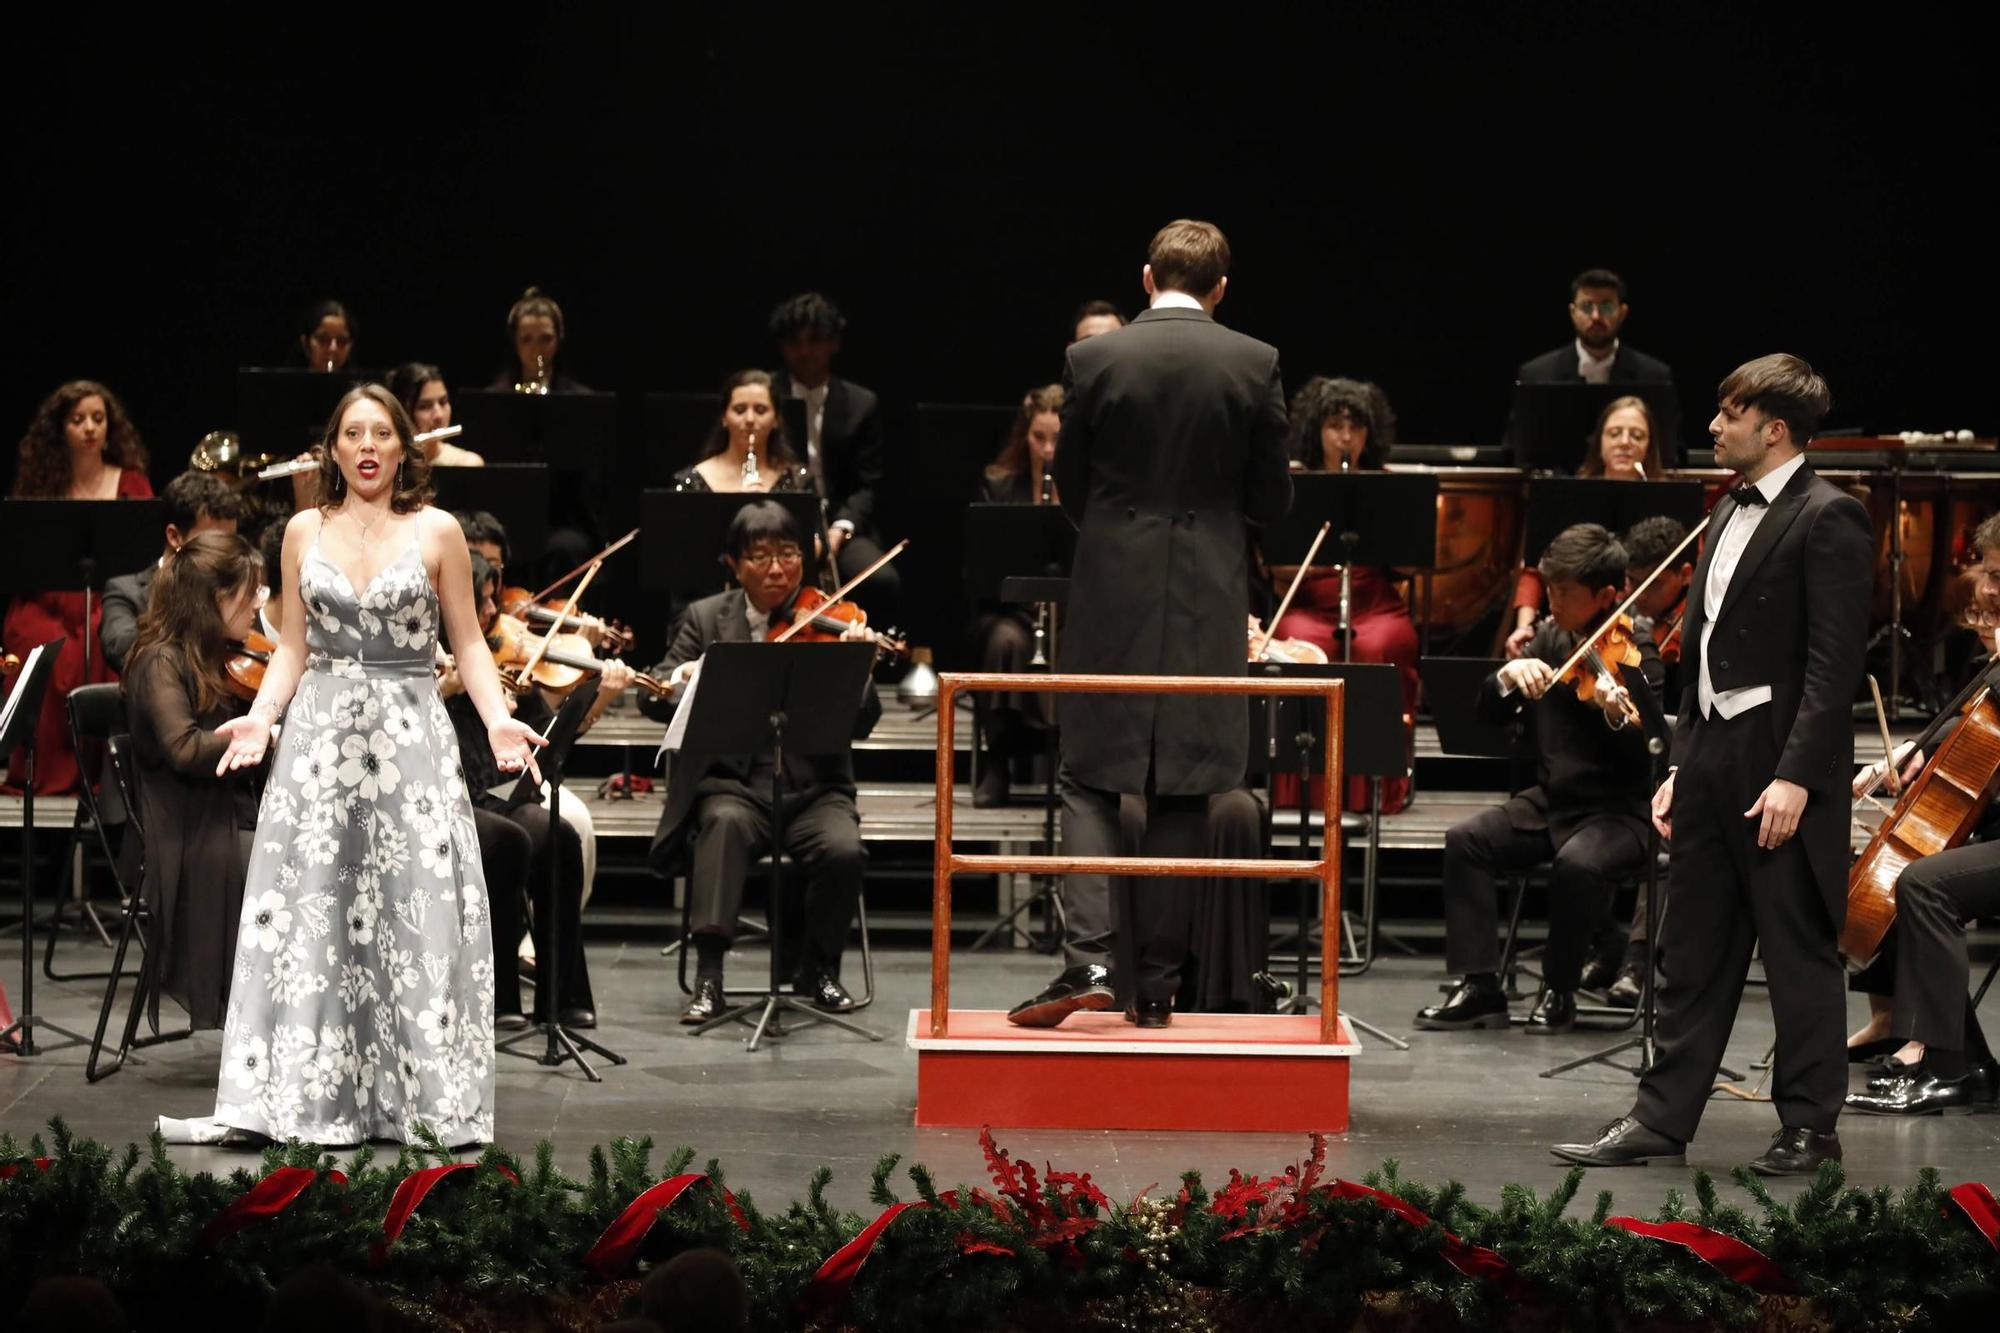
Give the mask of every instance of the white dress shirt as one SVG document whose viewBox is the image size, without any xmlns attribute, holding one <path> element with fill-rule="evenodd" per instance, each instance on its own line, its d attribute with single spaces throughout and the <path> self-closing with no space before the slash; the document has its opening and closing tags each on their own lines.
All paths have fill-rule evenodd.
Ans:
<svg viewBox="0 0 2000 1333">
<path fill-rule="evenodd" d="M 1712 683 L 1709 664 L 1709 642 L 1715 626 L 1714 616 L 1720 611 L 1742 555 L 1767 512 L 1770 501 L 1774 501 L 1805 460 L 1802 453 L 1769 472 L 1754 485 L 1768 503 L 1763 506 L 1737 506 L 1716 540 L 1703 591 L 1704 620 L 1701 636 L 1697 702 L 1705 719 L 1718 712 L 1727 720 L 1771 701 L 1774 693 L 1768 684 L 1717 692 Z"/>
<path fill-rule="evenodd" d="M 810 389 L 793 379 L 790 383 L 790 397 L 804 401 L 806 405 L 807 434 L 806 449 L 808 468 L 822 493 L 825 489 L 822 472 L 821 451 L 825 410 L 829 387 L 826 383 Z"/>
<path fill-rule="evenodd" d="M 1150 309 L 1183 308 L 1202 310 L 1202 303 L 1190 294 L 1176 290 L 1167 290 L 1156 293 L 1151 302 Z"/>
<path fill-rule="evenodd" d="M 1579 338 L 1575 343 L 1578 359 L 1578 373 L 1585 382 L 1593 384 L 1609 384 L 1619 345 L 1615 339 L 1610 354 L 1600 359 L 1592 355 Z"/>
</svg>

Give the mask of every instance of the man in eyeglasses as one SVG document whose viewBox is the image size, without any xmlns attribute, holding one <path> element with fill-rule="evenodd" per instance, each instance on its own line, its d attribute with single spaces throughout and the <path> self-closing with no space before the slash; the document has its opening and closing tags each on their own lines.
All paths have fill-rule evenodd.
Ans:
<svg viewBox="0 0 2000 1333">
<path fill-rule="evenodd" d="M 749 866 L 769 848 L 772 828 L 770 755 L 713 755 L 671 751 L 666 805 L 649 856 L 656 873 L 671 874 L 684 846 L 690 854 L 691 935 L 698 962 L 694 993 L 681 1018 L 695 1026 L 724 1012 L 723 960 L 734 939 Z M 786 854 L 807 872 L 802 945 L 793 974 L 793 991 L 827 1013 L 851 1011 L 856 1004 L 839 982 L 839 964 L 864 877 L 851 752 L 815 757 L 787 752 L 780 781 Z M 726 533 L 723 559 L 739 586 L 689 604 L 675 628 L 666 657 L 651 673 L 674 686 L 673 697 L 644 704 L 647 715 L 670 721 L 705 651 L 714 643 L 764 640 L 772 623 L 787 624 L 802 582 L 805 544 L 788 509 L 764 499 L 738 509 Z M 881 702 L 871 681 L 856 719 L 855 739 L 865 738 L 881 715 Z M 865 626 L 856 625 L 842 638 L 872 638 Z"/>
<path fill-rule="evenodd" d="M 1575 340 L 1521 364 L 1516 379 L 1522 383 L 1672 383 L 1673 375 L 1669 365 L 1621 342 L 1618 334 L 1630 312 L 1625 283 L 1619 275 L 1601 267 L 1580 272 L 1571 282 L 1568 310 Z"/>
</svg>

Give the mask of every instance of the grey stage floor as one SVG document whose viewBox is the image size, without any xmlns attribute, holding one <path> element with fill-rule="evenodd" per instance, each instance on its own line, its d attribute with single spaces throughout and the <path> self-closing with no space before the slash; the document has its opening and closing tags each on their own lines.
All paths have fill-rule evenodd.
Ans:
<svg viewBox="0 0 2000 1333">
<path fill-rule="evenodd" d="M 751 1054 L 737 1036 L 687 1037 L 674 1022 L 681 996 L 655 946 L 634 941 L 590 948 L 604 1041 L 631 1059 L 593 1085 L 578 1074 L 502 1057 L 499 1068 L 500 1141 L 521 1152 L 550 1137 L 565 1168 L 581 1171 L 590 1146 L 618 1135 L 650 1135 L 663 1150 L 682 1143 L 723 1161 L 730 1183 L 768 1204 L 800 1196 L 817 1165 L 833 1167 L 835 1204 L 867 1213 L 868 1171 L 885 1151 L 928 1163 L 943 1184 L 984 1179 L 976 1131 L 914 1129 L 914 1057 L 901 1040 L 910 1007 L 928 1004 L 928 953 L 903 949 L 878 955 L 879 1002 L 861 1018 L 886 1037 L 873 1044 L 821 1027 Z M 1394 1156 L 1413 1179 L 1464 1181 L 1475 1199 L 1492 1204 L 1508 1180 L 1546 1190 L 1563 1172 L 1543 1149 L 1550 1139 L 1586 1135 L 1628 1108 L 1634 1081 L 1624 1073 L 1597 1067 L 1548 1081 L 1537 1070 L 1610 1040 L 1597 1033 L 1538 1039 L 1515 1033 L 1415 1034 L 1407 1054 L 1371 1040 L 1352 1066 L 1352 1130 L 1332 1142 L 1330 1167 L 1351 1178 Z M 0 1127 L 22 1137 L 58 1113 L 84 1134 L 119 1143 L 144 1136 L 158 1112 L 187 1117 L 211 1111 L 220 1034 L 208 1033 L 147 1052 L 147 1061 L 92 1087 L 83 1078 L 84 1052 L 74 1047 L 24 1060 L 0 1054 Z M 999 1130 L 1001 1142 L 1022 1158 L 1088 1172 L 1117 1200 L 1196 1167 L 1215 1179 L 1232 1167 L 1270 1174 L 1304 1154 L 1306 1136 Z M 1920 1165 L 1936 1165 L 1952 1181 L 2000 1179 L 2000 1115 L 1903 1122 L 1847 1116 L 1841 1126 L 1852 1181 L 1903 1185 Z M 1435 997 L 1442 970 L 1436 958 L 1391 958 L 1341 992 L 1347 1010 L 1405 1035 L 1412 1012 Z M 955 957 L 953 1002 L 960 1007 L 1005 1007 L 1041 986 L 1054 969 L 1042 955 L 993 952 Z M 1716 1098 L 1689 1161 L 1722 1172 L 1760 1151 L 1776 1125 L 1770 1106 Z M 1613 1188 L 1624 1206 L 1651 1211 L 1667 1187 L 1686 1181 L 1681 1169 L 1644 1168 L 1595 1173 L 1582 1192 L 1583 1207 L 1598 1188 Z M 100 988 L 43 983 L 36 991 L 45 1018 L 88 1032 Z M 1773 1032 L 1767 1001 L 1750 990 L 1729 1053 L 1738 1069 L 1764 1052 Z M 246 1154 L 180 1147 L 174 1155 L 187 1166 L 223 1170 L 251 1162 Z M 732 981 L 748 984 L 765 956 L 748 950 L 732 960 Z M 18 999 L 18 941 L 0 949 L 8 991 Z M 63 953 L 80 964 L 94 952 L 71 942 Z"/>
</svg>

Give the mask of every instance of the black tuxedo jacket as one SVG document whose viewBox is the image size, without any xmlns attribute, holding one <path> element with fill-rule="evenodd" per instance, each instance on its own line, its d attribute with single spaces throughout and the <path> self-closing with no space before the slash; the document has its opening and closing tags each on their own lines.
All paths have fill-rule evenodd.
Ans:
<svg viewBox="0 0 2000 1333">
<path fill-rule="evenodd" d="M 1683 692 L 1676 721 L 1675 751 L 1683 754 L 1689 733 L 1700 720 L 1698 697 L 1703 626 L 1713 623 L 1708 652 L 1709 674 L 1717 692 L 1768 684 L 1774 699 L 1760 709 L 1781 749 L 1774 777 L 1792 781 L 1810 792 L 1799 834 L 1835 928 L 1844 920 L 1851 845 L 1848 789 L 1854 766 L 1852 704 L 1862 680 L 1874 567 L 1874 544 L 1864 505 L 1816 474 L 1808 460 L 1794 474 L 1764 516 L 1743 553 L 1720 605 L 1709 606 L 1705 588 L 1715 546 L 1737 506 L 1726 494 L 1716 505 L 1689 593 L 1683 636 Z"/>
<path fill-rule="evenodd" d="M 1080 528 L 1059 654 L 1062 672 L 1242 677 L 1246 671 L 1246 522 L 1271 523 L 1284 515 L 1293 497 L 1285 450 L 1286 410 L 1276 348 L 1223 327 L 1198 309 L 1151 309 L 1122 329 L 1071 345 L 1065 358 L 1063 426 L 1054 466 L 1063 508 Z M 1107 791 L 1145 792 L 1150 764 L 1153 789 L 1164 795 L 1229 791 L 1243 780 L 1248 730 L 1239 696 L 1063 695 L 1058 697 L 1063 756 L 1081 783 Z"/>
<path fill-rule="evenodd" d="M 821 467 L 830 522 L 844 519 L 853 523 L 858 534 L 877 536 L 875 513 L 886 466 L 878 397 L 873 391 L 835 375 L 829 380 L 821 437 Z M 786 371 L 774 373 L 774 388 L 779 405 L 792 396 L 793 385 Z M 794 453 L 803 461 L 807 456 L 808 444 L 804 439 L 791 442 Z"/>
<path fill-rule="evenodd" d="M 695 754 L 677 750 L 668 756 L 667 801 L 648 857 L 656 871 L 664 874 L 671 867 L 682 833 L 705 779 L 720 778 L 742 782 L 749 777 L 756 756 Z M 680 616 L 665 658 L 648 673 L 664 681 L 675 667 L 701 657 L 713 643 L 748 642 L 751 638 L 745 593 L 733 589 L 692 602 Z M 818 756 L 787 754 L 788 769 L 798 777 L 796 790 L 802 794 L 837 790 L 851 797 L 855 794 L 851 750 Z M 881 715 L 883 705 L 871 680 L 856 719 L 855 739 L 866 738 Z M 677 704 L 648 696 L 641 705 L 648 716 L 670 722 Z"/>
<path fill-rule="evenodd" d="M 1584 383 L 1579 372 L 1575 340 L 1571 341 L 1524 363 L 1518 368 L 1517 381 L 1523 383 Z M 1611 367 L 1610 382 L 1616 384 L 1663 384 L 1674 382 L 1671 368 L 1665 363 L 1640 351 L 1628 344 L 1621 343 Z"/>
<path fill-rule="evenodd" d="M 105 585 L 102 596 L 102 619 L 99 634 L 99 644 L 105 660 L 115 672 L 123 673 L 126 656 L 136 639 L 139 619 L 148 604 L 151 586 L 158 571 L 157 562 L 136 573 L 111 579 Z"/>
</svg>

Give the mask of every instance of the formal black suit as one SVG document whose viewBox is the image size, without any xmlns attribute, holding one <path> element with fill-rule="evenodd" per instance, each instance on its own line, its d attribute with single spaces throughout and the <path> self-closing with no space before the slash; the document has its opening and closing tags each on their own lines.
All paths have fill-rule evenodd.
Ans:
<svg viewBox="0 0 2000 1333">
<path fill-rule="evenodd" d="M 1276 349 L 1223 327 L 1197 308 L 1151 308 L 1123 329 L 1071 345 L 1065 361 L 1063 425 L 1054 467 L 1063 507 L 1080 527 L 1058 664 L 1067 673 L 1241 676 L 1247 671 L 1242 642 L 1248 607 L 1245 521 L 1274 522 L 1289 508 L 1292 490 L 1284 446 L 1286 411 Z M 1064 849 L 1068 855 L 1118 855 L 1117 793 L 1143 794 L 1149 801 L 1145 854 L 1200 856 L 1205 841 L 1207 796 L 1240 785 L 1247 759 L 1247 730 L 1239 697 L 1138 695 L 1060 696 L 1064 789 Z M 1187 945 L 1194 894 L 1193 881 L 1153 881 L 1135 889 L 1131 939 L 1139 1000 L 1164 1002 L 1174 994 Z"/>
<path fill-rule="evenodd" d="M 1684 634 L 1687 685 L 1680 701 L 1674 738 L 1673 836 L 1657 1060 L 1641 1082 L 1634 1115 L 1651 1130 L 1685 1142 L 1695 1133 L 1737 1012 L 1753 946 L 1761 946 L 1778 1033 L 1772 1097 L 1785 1127 L 1832 1131 L 1846 1090 L 1844 974 L 1835 947 L 1844 913 L 1849 855 L 1849 785 L 1853 764 L 1852 705 L 1863 671 L 1874 550 L 1866 510 L 1803 463 L 1771 500 L 1717 605 L 1708 594 L 1709 569 L 1739 507 L 1727 496 L 1716 505 L 1689 595 Z M 1756 848 L 1758 821 L 1743 816 L 1774 777 L 1806 787 L 1809 797 L 1796 835 L 1771 851 Z M 1727 719 L 1719 707 L 1705 718 L 1698 703 L 1704 627 L 1713 623 L 1705 653 L 1716 692 L 1768 685 L 1773 698 Z"/>
<path fill-rule="evenodd" d="M 708 755 L 678 751 L 670 755 L 666 804 L 649 855 L 656 874 L 671 875 L 684 845 L 691 848 L 692 930 L 733 941 L 748 867 L 767 847 L 772 827 L 769 755 Z M 850 750 L 832 755 L 787 755 L 782 790 L 787 853 L 809 872 L 805 909 L 806 967 L 818 966 L 835 976 L 863 879 L 863 857 Z M 663 680 L 678 666 L 701 657 L 715 643 L 751 640 L 745 593 L 734 588 L 694 602 L 682 613 L 665 657 L 651 673 Z M 865 738 L 881 715 L 881 702 L 871 682 L 863 696 L 853 736 Z M 650 699 L 641 705 L 649 715 L 670 722 L 676 704 Z M 773 646 L 772 651 L 810 651 Z"/>
<path fill-rule="evenodd" d="M 820 438 L 818 478 L 829 524 L 845 520 L 853 525 L 853 534 L 845 540 L 836 563 L 841 582 L 853 577 L 882 555 L 882 539 L 877 520 L 878 495 L 887 467 L 878 396 L 873 391 L 835 375 L 828 380 Z M 854 599 L 880 626 L 894 623 L 900 603 L 900 576 L 893 564 L 882 569 L 854 593 Z M 794 385 L 787 371 L 774 372 L 774 390 L 780 407 L 794 395 Z M 792 441 L 793 452 L 803 459 L 808 457 L 808 440 Z"/>
<path fill-rule="evenodd" d="M 1580 373 L 1576 341 L 1572 341 L 1520 364 L 1516 377 L 1518 383 L 1585 383 Z M 1609 379 L 1612 384 L 1664 384 L 1673 382 L 1672 370 L 1667 364 L 1621 341 L 1612 364 Z"/>
<path fill-rule="evenodd" d="M 1553 857 L 1549 935 L 1542 973 L 1552 991 L 1575 991 L 1592 933 L 1605 915 L 1619 879 L 1642 870 L 1649 842 L 1646 812 L 1651 790 L 1651 768 L 1643 726 L 1609 727 L 1601 709 L 1581 701 L 1570 686 L 1557 684 L 1537 702 L 1518 692 L 1503 696 L 1497 672 L 1483 681 L 1477 705 L 1483 718 L 1497 723 L 1529 708 L 1536 742 L 1537 782 L 1501 805 L 1459 822 L 1447 831 L 1443 872 L 1448 970 L 1455 974 L 1496 972 L 1500 966 L 1495 871 L 1530 867 Z M 1547 622 L 1537 631 L 1523 655 L 1559 667 L 1574 650 L 1578 637 Z M 1662 669 L 1650 636 L 1641 628 L 1634 633 L 1648 689 L 1659 685 Z"/>
<path fill-rule="evenodd" d="M 98 641 L 104 659 L 115 672 L 123 673 L 125 666 L 125 658 L 136 640 L 139 620 L 148 603 L 151 586 L 159 569 L 157 562 L 133 574 L 113 578 L 106 582 L 101 598 L 102 617 Z"/>
</svg>

